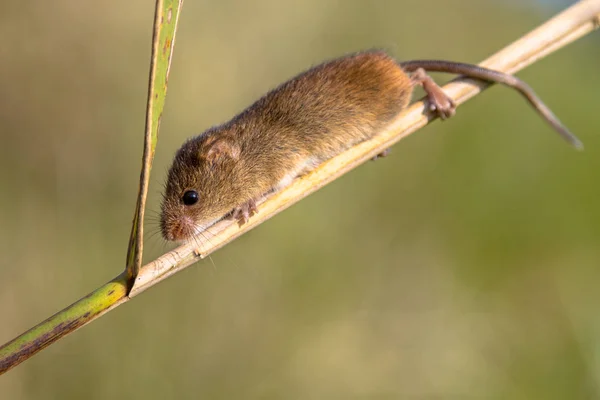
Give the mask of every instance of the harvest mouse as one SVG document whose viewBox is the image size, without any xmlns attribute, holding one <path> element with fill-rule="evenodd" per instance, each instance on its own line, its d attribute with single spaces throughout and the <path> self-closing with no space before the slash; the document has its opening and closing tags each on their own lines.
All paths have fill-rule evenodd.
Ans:
<svg viewBox="0 0 600 400">
<path fill-rule="evenodd" d="M 366 51 L 342 57 L 316 66 L 300 74 L 269 92 L 230 121 L 211 128 L 201 134 L 186 141 L 176 154 L 168 175 L 163 199 L 160 224 L 163 237 L 167 240 L 181 241 L 201 232 L 225 217 L 236 218 L 241 225 L 256 211 L 256 201 L 268 193 L 280 190 L 290 184 L 296 177 L 313 169 L 321 163 L 354 145 L 374 136 L 409 104 L 414 86 L 421 85 L 427 94 L 430 108 L 443 119 L 454 115 L 455 104 L 424 71 L 429 71 L 459 74 L 486 81 L 504 84 L 519 91 L 542 117 L 562 136 L 575 147 L 581 147 L 581 142 L 565 128 L 549 109 L 524 82 L 510 75 L 473 65 L 446 61 L 424 60 L 398 62 L 383 51 Z"/>
</svg>

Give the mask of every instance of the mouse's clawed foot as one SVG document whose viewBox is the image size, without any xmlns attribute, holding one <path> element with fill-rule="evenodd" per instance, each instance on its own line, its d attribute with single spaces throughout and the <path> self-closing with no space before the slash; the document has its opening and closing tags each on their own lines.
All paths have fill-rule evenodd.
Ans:
<svg viewBox="0 0 600 400">
<path fill-rule="evenodd" d="M 374 161 L 378 160 L 379 158 L 383 158 L 388 156 L 390 154 L 391 150 L 389 148 L 387 149 L 386 149 L 372 158 L 371 160 Z"/>
<path fill-rule="evenodd" d="M 451 117 L 455 115 L 456 109 L 455 104 L 451 98 L 447 97 L 446 100 L 448 101 L 440 102 L 434 102 L 432 98 L 430 98 L 430 105 L 429 107 L 431 111 L 435 112 L 440 119 L 444 120 Z"/>
<path fill-rule="evenodd" d="M 426 74 L 425 70 L 419 68 L 412 74 L 411 78 L 414 84 L 422 86 L 426 93 L 429 101 L 429 109 L 437 114 L 440 119 L 444 120 L 454 115 L 456 110 L 456 105 L 455 103 L 431 77 Z"/>
<path fill-rule="evenodd" d="M 232 218 L 236 220 L 240 226 L 247 222 L 249 218 L 258 212 L 255 200 L 252 199 L 238 207 L 233 210 L 232 214 Z"/>
</svg>

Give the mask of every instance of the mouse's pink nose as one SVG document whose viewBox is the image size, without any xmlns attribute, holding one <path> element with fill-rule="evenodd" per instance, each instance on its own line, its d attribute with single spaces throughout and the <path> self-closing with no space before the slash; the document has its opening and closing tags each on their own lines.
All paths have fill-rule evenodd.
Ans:
<svg viewBox="0 0 600 400">
<path fill-rule="evenodd" d="M 195 230 L 195 224 L 192 218 L 188 216 L 183 216 L 179 218 L 174 218 L 164 224 L 163 235 L 167 241 L 179 241 L 184 240 L 190 238 L 193 234 Z"/>
</svg>

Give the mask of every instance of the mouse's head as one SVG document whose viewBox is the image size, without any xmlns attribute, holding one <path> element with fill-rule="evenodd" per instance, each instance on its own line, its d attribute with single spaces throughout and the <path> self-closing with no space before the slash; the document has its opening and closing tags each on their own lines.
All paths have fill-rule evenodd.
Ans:
<svg viewBox="0 0 600 400">
<path fill-rule="evenodd" d="M 197 137 L 188 140 L 177 152 L 172 165 L 169 171 L 162 202 L 160 223 L 162 235 L 166 240 L 175 241 L 180 241 L 188 239 L 215 223 L 240 203 L 240 195 L 239 191 L 243 186 L 239 163 L 240 147 L 231 136 L 225 134 L 217 128 L 208 131 Z"/>
</svg>

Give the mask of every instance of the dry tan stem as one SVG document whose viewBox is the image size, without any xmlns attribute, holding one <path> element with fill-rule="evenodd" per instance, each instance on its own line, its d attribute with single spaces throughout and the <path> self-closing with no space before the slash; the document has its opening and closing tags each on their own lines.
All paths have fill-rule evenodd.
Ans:
<svg viewBox="0 0 600 400">
<path fill-rule="evenodd" d="M 211 228 L 209 233 L 171 251 L 143 267 L 140 272 L 129 295 L 133 297 L 162 280 L 206 256 L 310 194 L 357 166 L 366 161 L 433 120 L 434 116 L 424 110 L 424 102 L 417 102 L 400 115 L 382 132 L 372 139 L 356 146 L 323 164 L 315 171 L 295 181 L 291 186 L 269 198 L 259 205 L 259 214 L 251 218 L 249 222 L 240 228 L 233 221 L 222 221 Z M 481 63 L 484 67 L 512 74 L 595 29 L 600 19 L 600 0 L 585 0 L 578 3 Z M 461 78 L 452 82 L 444 87 L 445 92 L 459 104 L 463 103 L 485 89 L 489 84 Z"/>
</svg>

